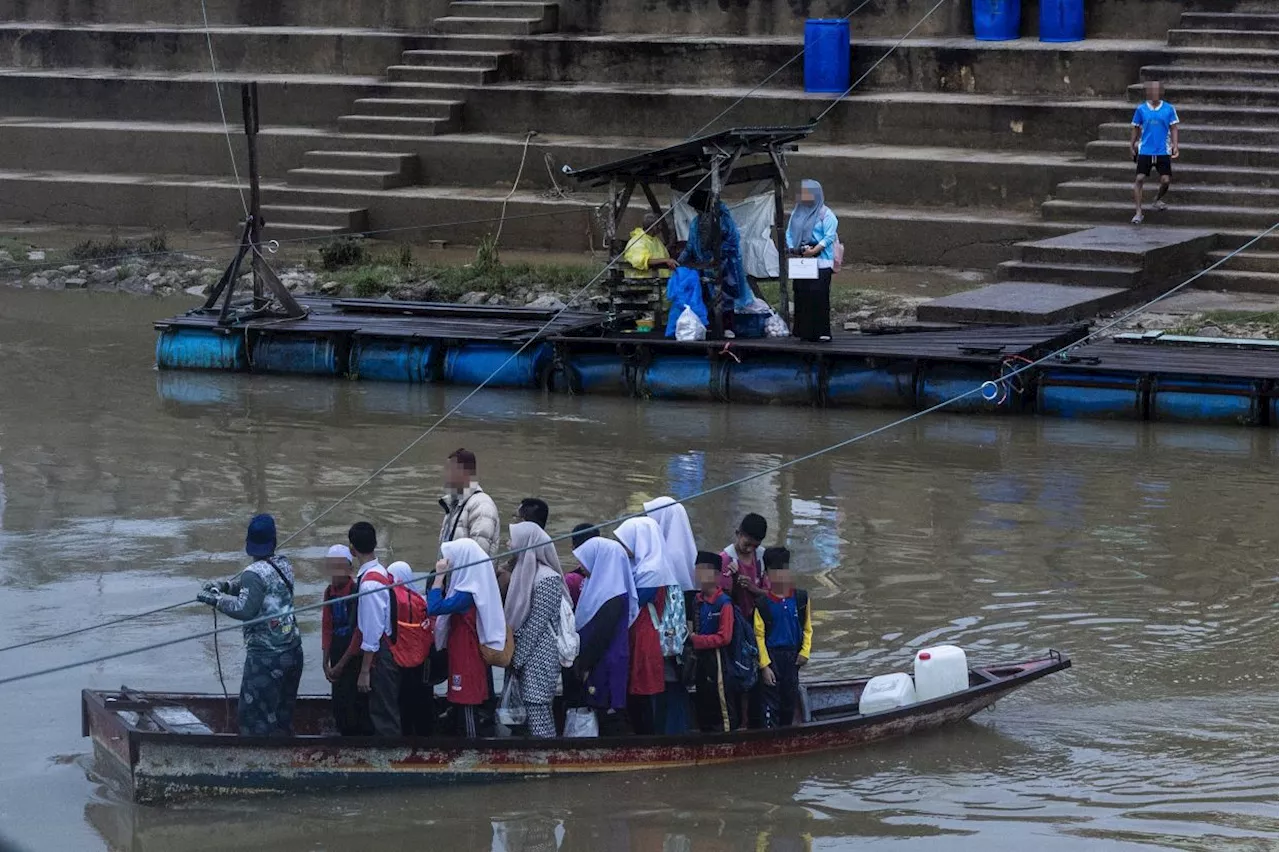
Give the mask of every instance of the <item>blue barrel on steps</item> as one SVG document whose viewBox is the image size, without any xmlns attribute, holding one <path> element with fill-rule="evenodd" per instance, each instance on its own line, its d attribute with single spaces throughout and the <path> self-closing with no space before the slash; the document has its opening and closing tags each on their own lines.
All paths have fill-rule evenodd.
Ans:
<svg viewBox="0 0 1280 852">
<path fill-rule="evenodd" d="M 850 25 L 847 18 L 833 19 L 810 19 L 806 21 L 804 33 L 804 87 L 806 92 L 843 94 L 849 86 L 851 71 Z"/>
<path fill-rule="evenodd" d="M 1084 40 L 1085 36 L 1085 23 L 1084 0 L 1040 0 L 1039 38 L 1041 42 L 1054 43 L 1074 42 Z"/>
<path fill-rule="evenodd" d="M 1021 14 L 1021 0 L 972 0 L 972 9 L 975 39 L 985 41 L 997 41 L 1014 40 L 1020 38 Z"/>
</svg>

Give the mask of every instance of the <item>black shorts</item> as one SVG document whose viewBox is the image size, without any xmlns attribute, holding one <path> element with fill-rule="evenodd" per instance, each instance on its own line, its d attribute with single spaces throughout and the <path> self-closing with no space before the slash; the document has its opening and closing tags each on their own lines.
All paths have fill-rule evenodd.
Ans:
<svg viewBox="0 0 1280 852">
<path fill-rule="evenodd" d="M 1137 175 L 1142 176 L 1149 176 L 1153 166 L 1160 176 L 1170 176 L 1172 171 L 1171 155 L 1138 155 L 1135 160 Z"/>
</svg>

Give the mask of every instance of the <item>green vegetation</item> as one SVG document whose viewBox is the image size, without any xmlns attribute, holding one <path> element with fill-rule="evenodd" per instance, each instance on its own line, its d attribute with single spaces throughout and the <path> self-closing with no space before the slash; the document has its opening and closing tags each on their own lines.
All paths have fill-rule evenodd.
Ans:
<svg viewBox="0 0 1280 852">
<path fill-rule="evenodd" d="M 474 263 L 462 265 L 418 264 L 407 244 L 381 258 L 373 258 L 363 244 L 348 238 L 327 243 L 321 250 L 321 266 L 334 272 L 333 280 L 344 286 L 350 286 L 357 297 L 370 298 L 399 291 L 412 293 L 415 298 L 456 299 L 469 292 L 480 291 L 509 297 L 522 289 L 539 289 L 569 294 L 581 288 L 598 273 L 598 269 L 587 265 L 565 264 L 502 263 L 492 239 L 482 240 Z M 358 256 L 360 262 L 331 264 Z"/>
<path fill-rule="evenodd" d="M 68 258 L 78 261 L 115 261 L 129 257 L 159 254 L 168 251 L 167 241 L 165 233 L 162 229 L 148 236 L 135 239 L 123 239 L 114 231 L 104 240 L 87 239 L 76 244 L 66 252 Z"/>
<path fill-rule="evenodd" d="M 1268 338 L 1276 338 L 1280 332 L 1280 312 L 1268 311 L 1211 310 L 1189 315 L 1168 331 L 1172 335 L 1194 335 L 1201 329 L 1207 326 L 1216 326 L 1223 329 L 1226 336 L 1247 335 L 1258 335 Z"/>
<path fill-rule="evenodd" d="M 322 267 L 326 270 L 334 271 L 350 267 L 363 265 L 369 262 L 369 253 L 365 246 L 363 238 L 355 236 L 342 236 L 327 242 L 320 246 L 319 253 Z"/>
</svg>

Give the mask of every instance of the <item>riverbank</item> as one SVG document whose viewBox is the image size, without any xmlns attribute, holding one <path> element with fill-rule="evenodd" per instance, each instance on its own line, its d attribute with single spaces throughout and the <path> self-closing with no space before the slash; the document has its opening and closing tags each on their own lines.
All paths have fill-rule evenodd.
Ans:
<svg viewBox="0 0 1280 852">
<path fill-rule="evenodd" d="M 283 253 L 271 259 L 285 287 L 297 294 L 561 309 L 598 274 L 605 258 L 576 254 L 513 253 L 509 259 L 495 250 L 398 246 L 357 239 L 342 239 L 322 244 L 318 249 Z M 221 275 L 233 249 L 229 246 L 218 250 L 171 248 L 165 234 L 138 232 L 123 236 L 114 232 L 78 238 L 73 232 L 43 233 L 38 237 L 0 237 L 0 286 L 48 290 L 118 292 L 141 296 L 206 297 Z M 986 272 L 932 267 L 905 268 L 859 265 L 845 268 L 833 281 L 832 302 L 833 325 L 851 331 L 914 323 L 917 305 L 934 298 L 989 284 Z M 1208 337 L 1278 339 L 1280 316 L 1275 295 L 1187 290 L 1116 326 L 1111 333 L 1151 330 Z M 594 286 L 575 299 L 574 308 L 602 307 L 607 299 Z M 770 303 L 777 304 L 777 284 L 765 281 L 762 289 Z"/>
</svg>

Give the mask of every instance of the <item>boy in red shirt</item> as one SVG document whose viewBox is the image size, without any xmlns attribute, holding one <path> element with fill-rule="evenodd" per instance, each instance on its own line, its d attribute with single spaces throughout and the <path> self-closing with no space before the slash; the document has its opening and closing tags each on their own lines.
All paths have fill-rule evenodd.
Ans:
<svg viewBox="0 0 1280 852">
<path fill-rule="evenodd" d="M 704 732 L 726 732 L 736 730 L 739 726 L 741 696 L 733 689 L 727 679 L 728 664 L 726 659 L 733 638 L 734 620 L 734 604 L 719 584 L 721 560 L 717 554 L 699 550 L 695 564 L 695 574 L 700 586 L 692 612 L 693 628 L 690 632 L 690 641 L 696 655 L 696 691 L 695 704 L 698 727 Z"/>
</svg>

